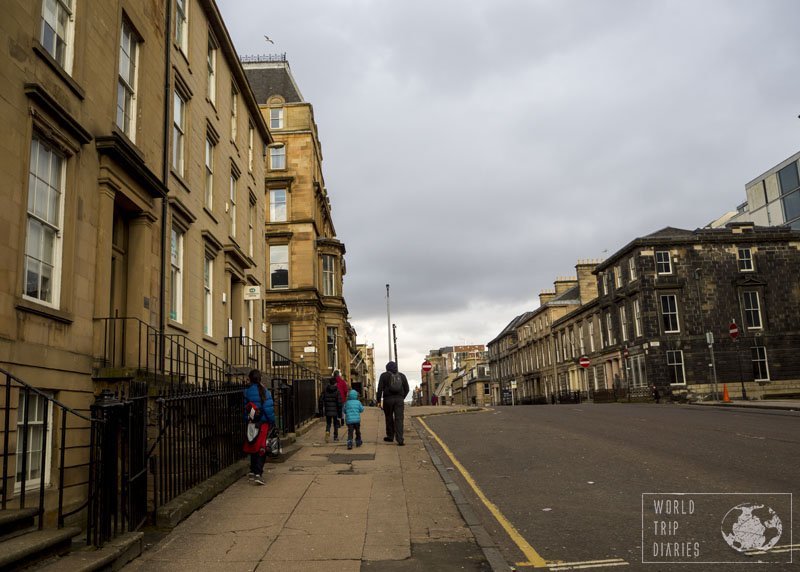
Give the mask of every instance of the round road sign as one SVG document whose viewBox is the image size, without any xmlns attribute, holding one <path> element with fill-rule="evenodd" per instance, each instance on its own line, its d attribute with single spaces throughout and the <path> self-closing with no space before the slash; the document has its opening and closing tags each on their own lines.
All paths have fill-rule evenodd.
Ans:
<svg viewBox="0 0 800 572">
<path fill-rule="evenodd" d="M 739 329 L 736 323 L 734 322 L 730 324 L 729 329 L 729 334 L 731 338 L 735 340 L 738 337 L 739 333 Z"/>
<path fill-rule="evenodd" d="M 588 368 L 590 365 L 590 360 L 587 356 L 583 355 L 579 360 L 579 365 L 584 368 Z"/>
<path fill-rule="evenodd" d="M 433 368 L 433 366 L 431 362 L 427 360 L 425 360 L 422 364 L 421 368 L 423 372 L 427 373 L 431 371 Z"/>
</svg>

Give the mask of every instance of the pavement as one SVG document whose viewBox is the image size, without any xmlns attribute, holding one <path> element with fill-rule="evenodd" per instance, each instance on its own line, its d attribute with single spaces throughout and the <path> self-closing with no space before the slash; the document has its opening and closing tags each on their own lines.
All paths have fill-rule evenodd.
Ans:
<svg viewBox="0 0 800 572">
<path fill-rule="evenodd" d="M 127 572 L 171 570 L 272 571 L 419 571 L 428 570 L 488 571 L 494 569 L 463 517 L 430 453 L 418 424 L 411 421 L 413 416 L 459 411 L 458 406 L 405 407 L 405 446 L 384 442 L 384 418 L 379 408 L 367 408 L 362 415 L 363 446 L 346 449 L 346 429 L 340 432 L 340 442 L 324 443 L 324 423 L 317 422 L 309 431 L 297 439 L 302 448 L 284 463 L 266 465 L 264 486 L 255 485 L 242 478 L 197 511 L 123 569 Z"/>
</svg>

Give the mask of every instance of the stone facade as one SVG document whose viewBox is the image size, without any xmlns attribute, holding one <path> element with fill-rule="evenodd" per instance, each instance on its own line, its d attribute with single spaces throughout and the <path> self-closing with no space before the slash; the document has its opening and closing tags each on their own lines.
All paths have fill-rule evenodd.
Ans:
<svg viewBox="0 0 800 572">
<path fill-rule="evenodd" d="M 69 407 L 86 412 L 97 390 L 96 367 L 109 358 L 107 317 L 129 318 L 128 323 L 185 336 L 212 355 L 224 356 L 224 337 L 244 330 L 263 342 L 261 309 L 244 299 L 245 288 L 264 284 L 264 240 L 257 228 L 264 228 L 264 150 L 272 140 L 213 0 L 187 0 L 181 17 L 174 2 L 114 0 L 99 3 L 77 0 L 54 3 L 62 17 L 46 8 L 50 2 L 13 0 L 3 5 L 2 34 L 0 121 L 5 128 L 0 165 L 3 178 L 0 246 L 4 269 L 0 283 L 0 366 Z M 67 481 L 77 485 L 64 491 L 67 505 L 84 495 L 86 441 L 76 441 L 67 453 Z M 134 331 L 125 327 L 126 343 L 115 346 L 120 358 L 141 356 Z M 45 478 L 56 479 L 58 462 L 54 448 Z M 56 444 L 59 437 L 52 418 L 48 438 Z"/>
<path fill-rule="evenodd" d="M 350 367 L 356 356 L 355 332 L 348 321 L 348 311 L 343 292 L 343 277 L 346 272 L 344 244 L 338 240 L 332 218 L 330 200 L 322 172 L 322 150 L 311 104 L 303 100 L 286 61 L 282 58 L 245 58 L 244 67 L 274 139 L 267 151 L 266 192 L 266 266 L 268 270 L 264 293 L 264 311 L 269 317 L 268 335 L 273 348 L 286 347 L 291 359 L 324 376 L 330 376 L 336 368 L 350 381 Z"/>
</svg>

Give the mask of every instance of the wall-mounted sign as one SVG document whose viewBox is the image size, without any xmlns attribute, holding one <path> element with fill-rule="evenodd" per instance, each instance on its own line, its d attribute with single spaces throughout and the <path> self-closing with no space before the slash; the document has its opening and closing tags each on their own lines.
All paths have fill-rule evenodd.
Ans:
<svg viewBox="0 0 800 572">
<path fill-rule="evenodd" d="M 244 300 L 257 300 L 261 299 L 260 286 L 256 285 L 252 285 L 250 286 L 246 286 L 244 290 Z"/>
<path fill-rule="evenodd" d="M 306 353 L 316 353 L 316 347 L 314 346 L 307 346 L 303 348 L 303 351 Z"/>
</svg>

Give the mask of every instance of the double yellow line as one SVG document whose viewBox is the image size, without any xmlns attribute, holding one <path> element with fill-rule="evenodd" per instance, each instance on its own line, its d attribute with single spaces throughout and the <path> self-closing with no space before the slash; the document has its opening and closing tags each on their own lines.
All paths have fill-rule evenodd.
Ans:
<svg viewBox="0 0 800 572">
<path fill-rule="evenodd" d="M 496 505 L 489 500 L 468 472 L 434 431 L 427 425 L 422 417 L 417 417 L 418 420 L 439 445 L 481 501 L 491 513 L 524 555 L 528 562 L 518 564 L 541 568 L 547 568 L 547 563 L 500 511 Z"/>
</svg>

